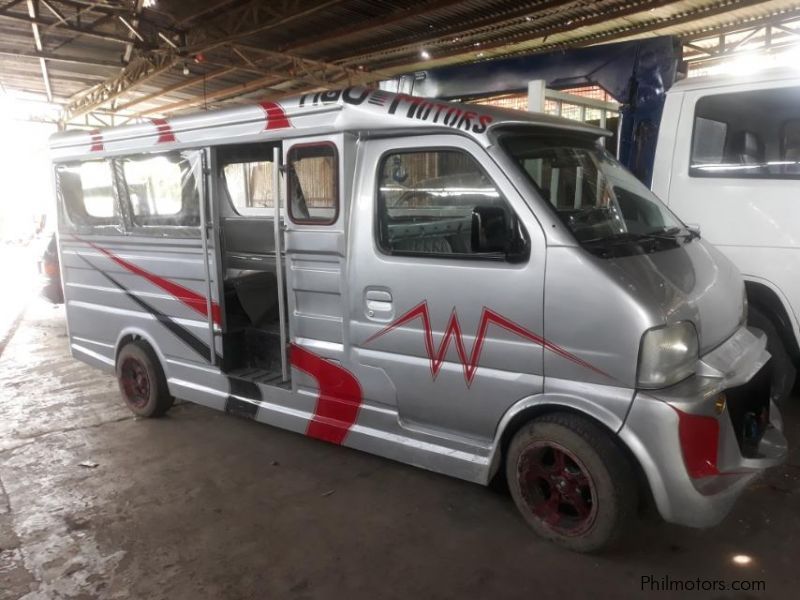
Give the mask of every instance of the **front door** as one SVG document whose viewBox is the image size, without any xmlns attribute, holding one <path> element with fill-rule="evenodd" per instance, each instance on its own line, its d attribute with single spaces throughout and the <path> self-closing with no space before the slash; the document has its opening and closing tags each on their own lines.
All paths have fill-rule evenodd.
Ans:
<svg viewBox="0 0 800 600">
<path fill-rule="evenodd" d="M 365 401 L 397 409 L 402 426 L 478 439 L 490 439 L 502 414 L 517 400 L 540 392 L 543 384 L 543 293 L 546 241 L 529 207 L 484 149 L 469 139 L 454 134 L 366 141 L 359 154 L 360 186 L 356 193 L 349 243 L 349 337 L 352 361 L 359 371 Z"/>
</svg>

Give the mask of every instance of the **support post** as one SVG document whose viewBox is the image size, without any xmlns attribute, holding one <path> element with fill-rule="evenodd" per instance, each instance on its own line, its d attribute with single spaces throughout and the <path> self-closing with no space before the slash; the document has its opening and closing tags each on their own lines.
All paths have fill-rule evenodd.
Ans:
<svg viewBox="0 0 800 600">
<path fill-rule="evenodd" d="M 287 355 L 287 331 L 285 299 L 285 286 L 283 272 L 283 256 L 281 240 L 281 172 L 280 168 L 281 160 L 281 147 L 279 146 L 273 149 L 273 188 L 274 222 L 273 227 L 276 267 L 280 334 L 281 368 L 282 381 L 286 383 L 289 379 L 289 373 Z"/>
</svg>

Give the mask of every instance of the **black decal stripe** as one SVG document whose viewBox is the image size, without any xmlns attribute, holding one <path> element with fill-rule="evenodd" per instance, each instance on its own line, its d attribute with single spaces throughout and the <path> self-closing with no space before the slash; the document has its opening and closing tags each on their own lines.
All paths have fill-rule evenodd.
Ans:
<svg viewBox="0 0 800 600">
<path fill-rule="evenodd" d="M 128 298 L 147 312 L 153 315 L 157 320 L 201 357 L 206 360 L 209 360 L 210 354 L 210 349 L 208 345 L 185 328 L 178 324 L 172 319 L 151 305 L 136 296 L 120 283 L 111 276 L 94 265 L 84 257 L 79 254 L 77 254 L 87 265 L 102 275 L 117 287 L 123 291 Z M 221 357 L 217 355 L 217 361 L 221 362 Z"/>
</svg>

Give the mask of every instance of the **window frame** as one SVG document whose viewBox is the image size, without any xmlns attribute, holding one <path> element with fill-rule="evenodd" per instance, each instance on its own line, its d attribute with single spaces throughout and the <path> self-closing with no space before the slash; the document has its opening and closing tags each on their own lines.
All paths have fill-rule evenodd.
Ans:
<svg viewBox="0 0 800 600">
<path fill-rule="evenodd" d="M 54 174 L 56 179 L 57 189 L 58 211 L 62 212 L 70 229 L 74 231 L 87 231 L 105 234 L 126 234 L 129 230 L 126 209 L 121 200 L 115 164 L 111 157 L 91 157 L 93 158 L 63 161 L 54 163 Z M 61 191 L 61 168 L 78 168 L 84 164 L 92 162 L 102 162 L 109 168 L 111 182 L 111 198 L 116 214 L 109 217 L 96 217 L 85 211 L 85 196 L 83 204 L 86 215 L 95 222 L 89 223 L 82 223 L 76 222 Z"/>
<path fill-rule="evenodd" d="M 297 149 L 319 147 L 329 147 L 333 149 L 333 157 L 335 162 L 333 171 L 335 176 L 334 185 L 334 190 L 335 202 L 334 213 L 331 219 L 326 221 L 310 219 L 295 218 L 292 209 L 292 203 L 291 199 L 295 184 L 292 177 L 286 176 L 286 196 L 285 201 L 286 213 L 290 221 L 294 224 L 300 225 L 321 226 L 330 226 L 336 223 L 339 219 L 341 203 L 340 169 L 339 151 L 336 143 L 330 140 L 319 140 L 321 141 L 305 142 L 293 144 L 286 149 L 286 155 L 285 164 L 287 171 L 291 163 L 291 153 Z"/>
<path fill-rule="evenodd" d="M 719 118 L 705 117 L 698 115 L 698 107 L 703 100 L 722 96 L 730 97 L 743 94 L 766 93 L 793 90 L 800 92 L 800 84 L 793 83 L 789 85 L 770 86 L 740 89 L 732 91 L 708 90 L 709 93 L 702 93 L 706 90 L 698 90 L 697 94 L 693 101 L 693 108 L 689 125 L 691 129 L 690 141 L 687 156 L 687 176 L 691 179 L 709 179 L 790 181 L 800 180 L 800 173 L 793 174 L 779 173 L 739 172 L 735 174 L 722 171 L 717 172 L 700 170 L 692 167 L 694 145 L 697 132 L 696 121 L 698 117 L 708 119 L 726 124 L 725 148 L 727 148 L 728 138 L 731 132 L 731 121 Z M 788 120 L 784 120 L 780 122 L 779 131 L 781 138 L 777 140 L 779 150 L 783 155 L 783 124 Z M 800 120 L 800 110 L 797 118 L 789 120 Z M 764 165 L 768 168 L 769 164 L 766 160 Z"/>
<path fill-rule="evenodd" d="M 283 160 L 283 147 L 286 142 L 283 138 L 278 140 L 216 144 L 209 147 L 213 154 L 215 169 L 213 185 L 220 186 L 225 167 L 235 164 L 257 164 L 253 162 L 232 161 L 227 163 L 220 158 L 226 149 L 250 146 L 267 146 L 272 150 L 279 148 L 279 159 Z M 228 188 L 226 199 L 221 198 L 221 193 L 217 191 L 217 200 L 222 208 L 223 201 L 226 208 L 232 210 L 232 216 L 250 218 L 270 219 L 274 218 L 274 205 L 270 207 L 247 207 L 237 208 Z M 273 161 L 273 154 L 270 152 L 268 161 L 257 161 L 273 164 L 273 169 L 277 168 L 281 177 L 283 177 L 283 163 L 275 165 Z M 284 200 L 279 191 L 272 191 L 275 197 L 283 209 Z"/>
<path fill-rule="evenodd" d="M 530 261 L 532 240 L 531 236 L 520 217 L 496 181 L 483 167 L 477 157 L 467 149 L 456 146 L 435 145 L 437 146 L 406 146 L 386 150 L 379 155 L 376 164 L 373 191 L 374 197 L 373 242 L 379 254 L 389 257 L 422 258 L 429 258 L 443 260 L 476 261 L 516 265 L 525 265 Z M 497 253 L 453 253 L 445 254 L 429 252 L 402 251 L 395 251 L 384 248 L 381 242 L 381 234 L 380 191 L 383 167 L 388 156 L 400 154 L 412 154 L 422 152 L 455 152 L 466 156 L 473 160 L 480 171 L 494 185 L 510 212 L 515 218 L 518 225 L 522 229 L 528 250 L 523 260 L 509 260 L 507 256 L 501 256 Z"/>
<path fill-rule="evenodd" d="M 159 151 L 149 151 L 128 153 L 111 156 L 107 158 L 113 165 L 116 189 L 118 200 L 124 210 L 126 232 L 130 235 L 148 235 L 163 236 L 171 233 L 173 237 L 201 237 L 201 218 L 197 225 L 154 224 L 150 225 L 137 224 L 125 174 L 124 163 L 125 159 L 145 159 L 172 153 L 182 154 L 195 152 L 199 156 L 200 164 L 200 175 L 199 179 L 195 177 L 198 193 L 198 216 L 203 211 L 206 204 L 207 184 L 205 175 L 206 147 L 191 147 L 189 148 L 167 149 Z M 185 208 L 182 203 L 181 212 Z M 175 235 L 178 231 L 182 235 Z"/>
</svg>

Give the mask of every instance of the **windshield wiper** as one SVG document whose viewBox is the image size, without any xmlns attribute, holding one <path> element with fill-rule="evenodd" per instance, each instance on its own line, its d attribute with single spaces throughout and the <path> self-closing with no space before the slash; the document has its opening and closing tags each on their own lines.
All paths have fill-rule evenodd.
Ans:
<svg viewBox="0 0 800 600">
<path fill-rule="evenodd" d="M 629 243 L 634 243 L 642 241 L 673 240 L 673 238 L 667 236 L 663 236 L 650 233 L 637 233 L 625 232 L 580 241 L 583 244 L 600 244 L 617 245 Z"/>
<path fill-rule="evenodd" d="M 687 241 L 691 241 L 693 239 L 700 238 L 699 232 L 686 227 L 674 226 L 676 227 L 664 228 L 648 233 L 655 236 L 672 238 L 676 237 L 684 237 Z"/>
</svg>

